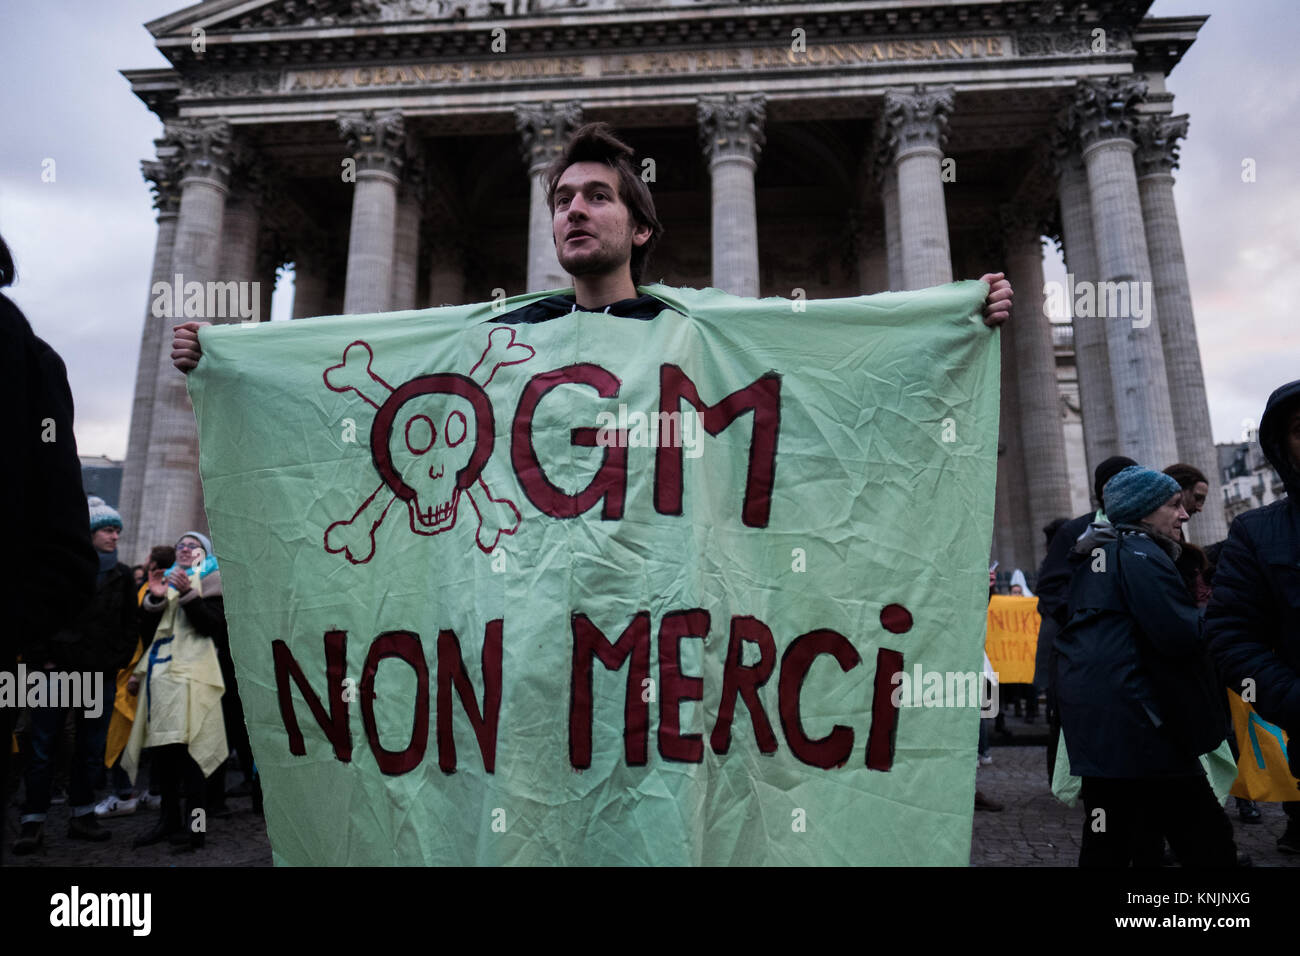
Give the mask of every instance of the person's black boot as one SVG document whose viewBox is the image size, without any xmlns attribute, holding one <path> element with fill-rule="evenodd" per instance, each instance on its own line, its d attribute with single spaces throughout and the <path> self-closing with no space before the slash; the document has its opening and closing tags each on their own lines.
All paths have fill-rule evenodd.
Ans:
<svg viewBox="0 0 1300 956">
<path fill-rule="evenodd" d="M 12 846 L 12 853 L 17 856 L 26 855 L 33 853 L 42 846 L 44 834 L 44 823 L 39 821 L 30 821 L 21 825 L 20 835 Z"/>
<path fill-rule="evenodd" d="M 161 821 L 155 827 L 133 841 L 133 847 L 137 849 L 157 844 L 169 839 L 173 834 L 183 833 L 183 829 L 179 823 L 168 824 Z"/>
<path fill-rule="evenodd" d="M 95 842 L 103 842 L 109 840 L 112 835 L 111 831 L 103 827 L 93 813 L 75 816 L 70 819 L 67 834 L 69 838 L 85 840 Z"/>
</svg>

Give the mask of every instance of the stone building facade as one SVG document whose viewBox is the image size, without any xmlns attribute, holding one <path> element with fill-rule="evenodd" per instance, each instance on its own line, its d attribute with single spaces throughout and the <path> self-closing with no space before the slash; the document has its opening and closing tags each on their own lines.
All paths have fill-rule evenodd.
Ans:
<svg viewBox="0 0 1300 956">
<path fill-rule="evenodd" d="M 667 231 L 646 276 L 676 286 L 716 286 L 738 294 L 825 297 L 924 287 L 1004 269 L 1016 287 L 1015 314 L 1002 334 L 1003 394 L 994 552 L 1004 566 L 1035 567 L 1043 552 L 1041 525 L 1074 512 L 1052 329 L 1045 315 L 1041 237 L 1058 239 L 1075 282 L 1147 291 L 1144 318 L 1075 316 L 1073 340 L 1086 467 L 1116 452 L 1159 466 L 1185 459 L 1218 476 L 1173 193 L 1178 144 L 1188 129 L 1164 83 L 1205 18 L 1149 19 L 1146 0 L 935 0 L 736 3 L 717 0 L 208 0 L 147 24 L 171 67 L 124 71 L 134 91 L 164 122 L 164 133 L 142 170 L 155 189 L 158 225 L 154 282 L 260 283 L 260 316 L 266 318 L 278 266 L 293 264 L 293 317 L 425 307 L 569 285 L 556 262 L 539 174 L 570 130 L 584 120 L 608 120 L 632 142 Z M 203 522 L 194 421 L 181 376 L 170 367 L 170 317 L 158 318 L 152 293 L 143 335 L 122 500 L 130 554 Z"/>
</svg>

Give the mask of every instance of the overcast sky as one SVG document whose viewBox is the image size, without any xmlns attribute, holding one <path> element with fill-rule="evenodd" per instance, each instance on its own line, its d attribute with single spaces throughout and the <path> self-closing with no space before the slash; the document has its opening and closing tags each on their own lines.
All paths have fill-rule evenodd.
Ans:
<svg viewBox="0 0 1300 956">
<path fill-rule="evenodd" d="M 16 257 L 20 281 L 9 291 L 37 330 L 65 358 L 76 405 L 76 430 L 80 454 L 124 458 L 156 231 L 149 189 L 140 176 L 139 160 L 152 157 L 162 124 L 131 92 L 119 69 L 167 66 L 142 23 L 187 6 L 176 0 L 6 0 L 0 40 L 0 71 L 5 135 L 0 138 L 0 229 Z M 1211 18 L 1169 80 L 1177 112 L 1192 116 L 1175 189 L 1189 271 L 1215 441 L 1239 441 L 1245 422 L 1256 420 L 1271 389 L 1300 375 L 1300 323 L 1295 314 L 1295 291 L 1287 292 L 1300 259 L 1300 193 L 1296 188 L 1300 75 L 1293 67 L 1300 16 L 1294 0 L 1156 0 L 1151 15 L 1209 14 Z M 1256 182 L 1242 183 L 1242 159 L 1255 159 Z M 278 293 L 273 317 L 286 316 L 289 296 Z M 41 181 L 49 159 L 54 161 L 54 182 Z M 1058 278 L 1059 262 L 1048 262 L 1047 278 Z"/>
</svg>

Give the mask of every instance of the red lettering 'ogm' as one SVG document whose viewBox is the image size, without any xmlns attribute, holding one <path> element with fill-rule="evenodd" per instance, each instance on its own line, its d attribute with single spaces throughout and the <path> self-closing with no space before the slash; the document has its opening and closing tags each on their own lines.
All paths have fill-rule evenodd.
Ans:
<svg viewBox="0 0 1300 956">
<path fill-rule="evenodd" d="M 513 468 L 527 497 L 541 512 L 556 518 L 573 518 L 587 511 L 603 498 L 602 520 L 618 520 L 623 516 L 627 479 L 627 447 L 606 446 L 599 470 L 587 487 L 576 494 L 570 495 L 552 483 L 545 474 L 533 443 L 533 421 L 538 406 L 545 395 L 558 386 L 571 383 L 589 385 L 602 399 L 618 396 L 621 381 L 599 365 L 581 363 L 533 376 L 522 392 L 512 424 L 511 457 Z M 576 446 L 595 446 L 595 429 L 572 429 L 570 442 Z"/>
<path fill-rule="evenodd" d="M 749 527 L 766 527 L 769 523 L 780 423 L 780 375 L 774 371 L 766 373 L 747 386 L 728 395 L 713 405 L 705 405 L 692 381 L 677 365 L 663 364 L 660 371 L 660 411 L 663 416 L 678 412 L 683 398 L 702 415 L 704 428 L 711 435 L 718 435 L 743 413 L 752 412 L 753 416 L 746 483 L 742 509 L 742 522 Z M 654 497 L 656 510 L 662 514 L 682 514 L 683 452 L 682 444 L 659 441 L 656 456 Z M 661 416 L 661 428 L 668 419 Z"/>
</svg>

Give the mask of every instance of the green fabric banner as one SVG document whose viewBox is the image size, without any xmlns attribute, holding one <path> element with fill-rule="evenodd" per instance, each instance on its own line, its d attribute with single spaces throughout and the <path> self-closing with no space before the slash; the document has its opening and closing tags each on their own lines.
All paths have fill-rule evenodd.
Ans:
<svg viewBox="0 0 1300 956">
<path fill-rule="evenodd" d="M 713 290 L 642 287 L 669 307 L 650 320 L 577 312 L 534 324 L 511 324 L 511 312 L 550 294 L 424 311 L 203 329 L 203 360 L 188 381 L 199 425 L 205 505 L 222 571 L 233 655 L 257 764 L 264 782 L 268 831 L 277 864 L 967 864 L 969 855 L 978 712 L 998 428 L 999 338 L 980 321 L 986 285 L 971 281 L 919 292 L 819 301 L 738 298 Z"/>
</svg>

